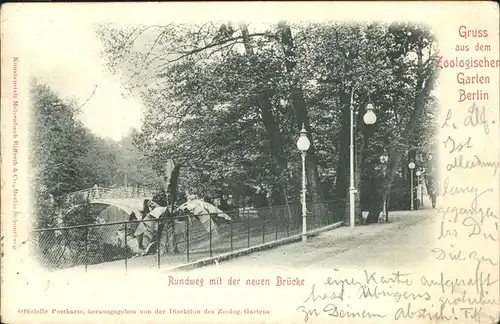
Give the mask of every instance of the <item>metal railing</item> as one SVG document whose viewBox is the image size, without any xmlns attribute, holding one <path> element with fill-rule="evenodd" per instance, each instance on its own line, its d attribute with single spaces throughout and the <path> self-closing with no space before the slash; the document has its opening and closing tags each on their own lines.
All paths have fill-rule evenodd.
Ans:
<svg viewBox="0 0 500 324">
<path fill-rule="evenodd" d="M 157 219 L 82 225 L 68 227 L 39 229 L 33 230 L 30 241 L 33 255 L 44 268 L 59 269 L 82 266 L 87 271 L 89 267 L 99 267 L 108 263 L 114 266 L 123 267 L 126 271 L 131 267 L 166 267 L 170 268 L 203 259 L 275 241 L 301 233 L 302 227 L 301 205 L 289 205 L 252 209 L 243 209 L 227 212 L 233 221 L 228 221 L 212 213 L 209 221 L 203 224 L 193 215 L 183 215 Z M 308 204 L 308 231 L 339 222 L 341 219 L 334 214 L 334 201 Z M 151 233 L 155 233 L 151 240 L 154 244 L 147 255 L 136 257 L 141 252 L 140 241 L 134 234 L 141 221 Z"/>
<path fill-rule="evenodd" d="M 113 188 L 95 187 L 91 188 L 85 189 L 70 193 L 64 196 L 63 201 L 68 203 L 72 203 L 76 201 L 94 200 L 119 199 L 124 199 L 131 198 L 142 199 L 151 198 L 154 192 L 151 190 L 139 187 L 121 187 Z"/>
</svg>

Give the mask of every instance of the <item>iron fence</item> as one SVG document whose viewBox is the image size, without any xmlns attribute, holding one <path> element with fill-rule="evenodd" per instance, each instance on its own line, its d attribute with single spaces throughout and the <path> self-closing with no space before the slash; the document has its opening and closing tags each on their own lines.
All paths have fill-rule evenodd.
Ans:
<svg viewBox="0 0 500 324">
<path fill-rule="evenodd" d="M 83 267 L 86 271 L 92 267 L 116 267 L 124 269 L 150 267 L 172 267 L 282 239 L 302 233 L 301 205 L 287 205 L 253 209 L 242 209 L 224 213 L 231 217 L 232 222 L 211 213 L 208 222 L 202 223 L 199 218 L 191 215 L 182 215 L 166 218 L 137 220 L 122 222 L 100 223 L 57 228 L 37 229 L 32 231 L 31 248 L 33 255 L 43 267 L 50 269 L 59 269 L 77 267 Z M 335 201 L 308 204 L 307 225 L 308 231 L 336 223 L 342 220 L 334 213 Z M 146 251 L 146 246 L 141 246 L 141 236 L 136 236 L 136 229 L 141 224 L 152 234 L 150 249 Z M 145 232 L 142 236 L 142 241 L 148 241 L 144 238 Z"/>
</svg>

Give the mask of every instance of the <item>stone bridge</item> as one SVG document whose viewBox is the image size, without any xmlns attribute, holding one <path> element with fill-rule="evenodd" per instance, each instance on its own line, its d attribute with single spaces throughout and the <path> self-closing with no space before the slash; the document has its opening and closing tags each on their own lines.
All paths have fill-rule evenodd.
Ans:
<svg viewBox="0 0 500 324">
<path fill-rule="evenodd" d="M 151 199 L 154 193 L 152 190 L 135 187 L 127 187 L 107 188 L 95 186 L 91 188 L 77 191 L 66 195 L 64 199 L 67 205 L 71 206 L 75 206 L 87 201 L 91 204 L 97 207 L 101 206 L 101 210 L 109 206 L 113 206 L 129 214 L 133 211 L 137 215 L 143 204 L 144 199 Z"/>
</svg>

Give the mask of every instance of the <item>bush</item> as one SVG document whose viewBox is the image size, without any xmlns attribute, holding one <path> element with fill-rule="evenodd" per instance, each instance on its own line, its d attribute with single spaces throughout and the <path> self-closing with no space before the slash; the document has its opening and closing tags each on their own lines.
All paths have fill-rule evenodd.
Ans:
<svg viewBox="0 0 500 324">
<path fill-rule="evenodd" d="M 103 255 L 102 253 L 103 258 L 102 261 L 95 263 L 107 262 L 119 260 L 132 257 L 134 254 L 132 250 L 128 245 L 124 246 L 115 245 L 107 243 L 104 243 L 102 246 Z"/>
</svg>

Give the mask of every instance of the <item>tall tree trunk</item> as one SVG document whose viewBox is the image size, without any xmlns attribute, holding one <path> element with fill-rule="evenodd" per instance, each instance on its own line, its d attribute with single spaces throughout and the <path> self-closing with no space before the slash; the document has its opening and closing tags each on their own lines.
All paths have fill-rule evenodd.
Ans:
<svg viewBox="0 0 500 324">
<path fill-rule="evenodd" d="M 279 176 L 279 184 L 272 190 L 271 197 L 271 203 L 274 205 L 284 205 L 286 202 L 286 186 L 288 173 L 286 172 L 287 168 L 287 162 L 284 156 L 282 141 L 279 125 L 273 114 L 271 98 L 271 92 L 267 89 L 262 89 L 257 95 L 257 101 L 261 114 L 262 122 L 266 131 L 267 140 L 269 148 L 270 154 L 275 161 L 274 166 L 274 173 Z M 247 55 L 251 58 L 254 53 L 253 48 L 250 42 L 249 33 L 246 25 L 240 23 L 240 27 L 242 34 L 244 47 Z"/>
<path fill-rule="evenodd" d="M 418 120 L 423 113 L 427 98 L 429 97 L 430 92 L 433 88 L 437 77 L 436 72 L 433 71 L 425 80 L 422 76 L 418 80 L 416 89 L 417 93 L 413 110 L 409 120 L 403 132 L 403 145 L 397 147 L 405 147 L 409 142 L 417 125 Z M 386 175 L 382 184 L 381 193 L 382 191 L 381 199 L 377 200 L 371 207 L 367 219 L 367 223 L 374 223 L 378 222 L 378 218 L 383 206 L 383 202 L 389 195 L 391 186 L 397 170 L 401 164 L 401 158 L 404 152 L 401 148 L 397 149 L 393 148 L 389 153 L 389 160 Z"/>
<path fill-rule="evenodd" d="M 437 195 L 437 191 L 435 179 L 435 175 L 431 172 L 427 172 L 424 177 L 426 189 L 428 194 L 431 201 L 432 208 L 435 208 L 436 201 Z"/>
<path fill-rule="evenodd" d="M 222 193 L 219 195 L 220 203 L 219 208 L 224 211 L 228 211 L 229 210 L 229 206 L 227 200 Z"/>
<path fill-rule="evenodd" d="M 282 45 L 285 57 L 285 64 L 287 72 L 291 77 L 290 92 L 291 103 L 294 110 L 295 116 L 299 129 L 303 124 L 308 134 L 308 137 L 311 143 L 309 150 L 307 151 L 306 168 L 310 195 L 313 201 L 321 201 L 323 196 L 319 176 L 317 165 L 317 158 L 315 152 L 315 147 L 311 130 L 308 113 L 305 102 L 302 89 L 297 78 L 294 74 L 296 65 L 296 58 L 292 33 L 290 28 L 286 22 L 280 22 L 278 25 L 280 33 L 281 45 Z"/>
<path fill-rule="evenodd" d="M 266 130 L 267 137 L 271 154 L 275 161 L 275 172 L 279 177 L 279 184 L 273 191 L 271 195 L 272 205 L 282 205 L 286 203 L 286 181 L 288 177 L 287 166 L 287 162 L 284 156 L 281 136 L 278 124 L 273 115 L 269 91 L 265 90 L 260 93 L 260 105 L 262 121 Z"/>
<path fill-rule="evenodd" d="M 170 203 L 170 211 L 174 211 L 174 205 L 176 201 L 178 193 L 178 181 L 180 173 L 180 165 L 176 165 L 174 168 L 170 177 L 169 183 L 167 189 L 170 194 L 170 200 L 169 205 Z"/>
</svg>

